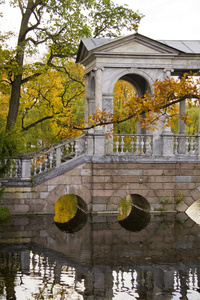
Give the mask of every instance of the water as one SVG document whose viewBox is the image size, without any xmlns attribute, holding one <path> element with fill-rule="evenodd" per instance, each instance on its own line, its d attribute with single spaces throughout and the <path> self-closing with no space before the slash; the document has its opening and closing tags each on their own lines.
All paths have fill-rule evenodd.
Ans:
<svg viewBox="0 0 200 300">
<path fill-rule="evenodd" d="M 77 300 L 81 299 L 93 300 L 108 299 L 121 300 L 137 299 L 146 300 L 158 300 L 179 299 L 200 300 L 200 226 L 185 214 L 167 214 L 165 215 L 151 215 L 150 219 L 146 218 L 144 226 L 137 227 L 136 222 L 129 228 L 118 222 L 116 216 L 88 216 L 87 222 L 71 233 L 59 229 L 54 222 L 53 216 L 38 216 L 12 217 L 7 224 L 0 224 L 0 299 L 64 299 Z"/>
</svg>

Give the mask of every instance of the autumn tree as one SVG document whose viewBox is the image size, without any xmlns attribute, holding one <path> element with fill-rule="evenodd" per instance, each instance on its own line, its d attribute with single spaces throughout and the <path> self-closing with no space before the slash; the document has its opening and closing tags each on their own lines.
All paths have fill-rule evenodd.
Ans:
<svg viewBox="0 0 200 300">
<path fill-rule="evenodd" d="M 65 65 L 68 71 L 68 74 L 50 68 L 46 73 L 41 76 L 39 81 L 37 80 L 32 80 L 23 85 L 21 92 L 21 101 L 17 123 L 20 126 L 26 141 L 26 149 L 28 145 L 37 146 L 39 141 L 39 146 L 45 146 L 67 136 L 69 137 L 74 135 L 73 129 L 73 125 L 81 126 L 84 122 L 84 82 L 83 80 L 84 70 L 82 66 L 76 64 L 72 61 L 68 61 Z M 68 124 L 67 129 L 62 126 L 63 123 Z M 74 80 L 71 80 L 70 74 L 73 75 Z"/>
<path fill-rule="evenodd" d="M 4 60 L 4 64 L 1 67 L 1 71 L 4 75 L 4 85 L 8 84 L 10 87 L 10 95 L 6 128 L 9 130 L 16 123 L 19 111 L 21 92 L 22 86 L 26 83 L 39 77 L 46 72 L 49 67 L 59 70 L 64 70 L 67 75 L 68 71 L 62 64 L 62 59 L 71 58 L 76 54 L 78 44 L 81 37 L 115 36 L 119 36 L 124 28 L 131 30 L 137 30 L 142 15 L 130 9 L 126 6 L 116 5 L 110 0 L 90 0 L 76 1 L 72 0 L 68 1 L 58 0 L 13 0 L 9 3 L 18 8 L 21 13 L 21 21 L 16 48 L 13 54 Z M 33 54 L 41 44 L 45 44 L 48 48 L 48 55 L 45 62 L 36 62 L 31 65 L 25 65 L 26 57 Z"/>
<path fill-rule="evenodd" d="M 200 78 L 195 76 L 196 74 L 189 74 L 185 73 L 181 79 L 173 77 L 171 78 L 167 77 L 163 80 L 156 80 L 153 85 L 153 91 L 152 95 L 148 90 L 145 95 L 141 96 L 132 94 L 127 100 L 126 97 L 122 103 L 121 109 L 113 112 L 108 112 L 105 110 L 101 111 L 97 109 L 96 113 L 90 116 L 86 127 L 78 129 L 83 131 L 89 128 L 93 128 L 97 126 L 105 126 L 111 124 L 117 125 L 129 120 L 133 119 L 140 122 L 142 128 L 155 130 L 159 120 L 162 120 L 164 126 L 174 126 L 174 122 L 177 118 L 181 118 L 185 122 L 189 122 L 189 117 L 188 113 L 181 115 L 178 114 L 178 106 L 181 101 L 187 101 L 187 107 L 194 107 L 199 105 L 200 95 Z"/>
</svg>

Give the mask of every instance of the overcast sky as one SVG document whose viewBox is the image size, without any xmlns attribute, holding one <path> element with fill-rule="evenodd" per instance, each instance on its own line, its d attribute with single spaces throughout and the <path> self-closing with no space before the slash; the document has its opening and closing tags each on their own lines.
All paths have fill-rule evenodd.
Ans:
<svg viewBox="0 0 200 300">
<path fill-rule="evenodd" d="M 139 10 L 145 17 L 141 21 L 139 28 L 139 33 L 147 36 L 154 39 L 158 39 L 195 40 L 200 40 L 200 0 L 114 0 L 115 3 L 122 4 L 128 4 L 131 9 L 135 10 Z"/>
<path fill-rule="evenodd" d="M 200 0 L 112 0 L 116 3 L 121 4 L 119 5 L 127 3 L 129 7 L 136 11 L 138 10 L 146 16 L 141 20 L 139 28 L 139 33 L 153 39 L 161 39 L 194 40 L 200 40 Z M 18 15 L 16 9 L 9 8 L 9 0 L 6 0 L 6 10 L 4 10 L 4 19 L 0 20 L 0 25 L 1 29 L 4 28 L 11 30 L 17 29 L 16 26 L 19 26 L 19 20 L 20 14 Z"/>
</svg>

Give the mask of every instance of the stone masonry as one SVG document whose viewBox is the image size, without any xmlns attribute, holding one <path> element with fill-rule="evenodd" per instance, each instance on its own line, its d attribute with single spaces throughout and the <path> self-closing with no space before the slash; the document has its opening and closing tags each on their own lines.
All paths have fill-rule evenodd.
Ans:
<svg viewBox="0 0 200 300">
<path fill-rule="evenodd" d="M 40 183 L 34 185 L 30 183 L 25 186 L 6 186 L 0 204 L 7 207 L 13 214 L 30 213 L 45 214 L 54 213 L 54 206 L 56 201 L 62 196 L 66 194 L 74 194 L 80 196 L 86 203 L 89 212 L 98 213 L 117 213 L 119 201 L 126 196 L 130 194 L 138 194 L 144 197 L 150 203 L 151 211 L 184 211 L 193 203 L 200 198 L 200 164 L 196 163 L 179 163 L 175 162 L 163 163 L 158 163 L 114 162 L 110 161 L 106 163 L 94 162 L 90 162 L 82 164 L 71 170 L 65 171 L 60 175 L 56 175 L 53 169 L 51 177 L 44 174 Z"/>
</svg>

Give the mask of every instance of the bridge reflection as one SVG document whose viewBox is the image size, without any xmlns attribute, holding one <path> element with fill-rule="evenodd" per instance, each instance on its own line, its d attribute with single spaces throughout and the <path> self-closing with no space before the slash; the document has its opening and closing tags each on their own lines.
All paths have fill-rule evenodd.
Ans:
<svg viewBox="0 0 200 300">
<path fill-rule="evenodd" d="M 128 231 L 121 227 L 115 216 L 97 216 L 89 217 L 85 226 L 79 231 L 72 234 L 61 231 L 54 225 L 53 216 L 12 217 L 8 224 L 0 227 L 1 244 L 0 253 L 0 294 L 19 298 L 19 290 L 24 295 L 29 292 L 36 299 L 41 299 L 42 295 L 46 299 L 57 299 L 58 295 L 63 295 L 63 299 L 110 299 L 114 299 L 119 295 L 124 295 L 124 299 L 169 299 L 174 295 L 185 298 L 190 293 L 194 296 L 199 295 L 200 281 L 200 266 L 199 259 L 200 247 L 199 226 L 190 220 L 185 214 L 178 215 L 152 216 L 150 222 L 139 232 Z M 28 239 L 31 243 L 22 243 Z M 34 291 L 29 287 L 34 285 Z M 199 299 L 194 297 L 189 299 Z"/>
</svg>

